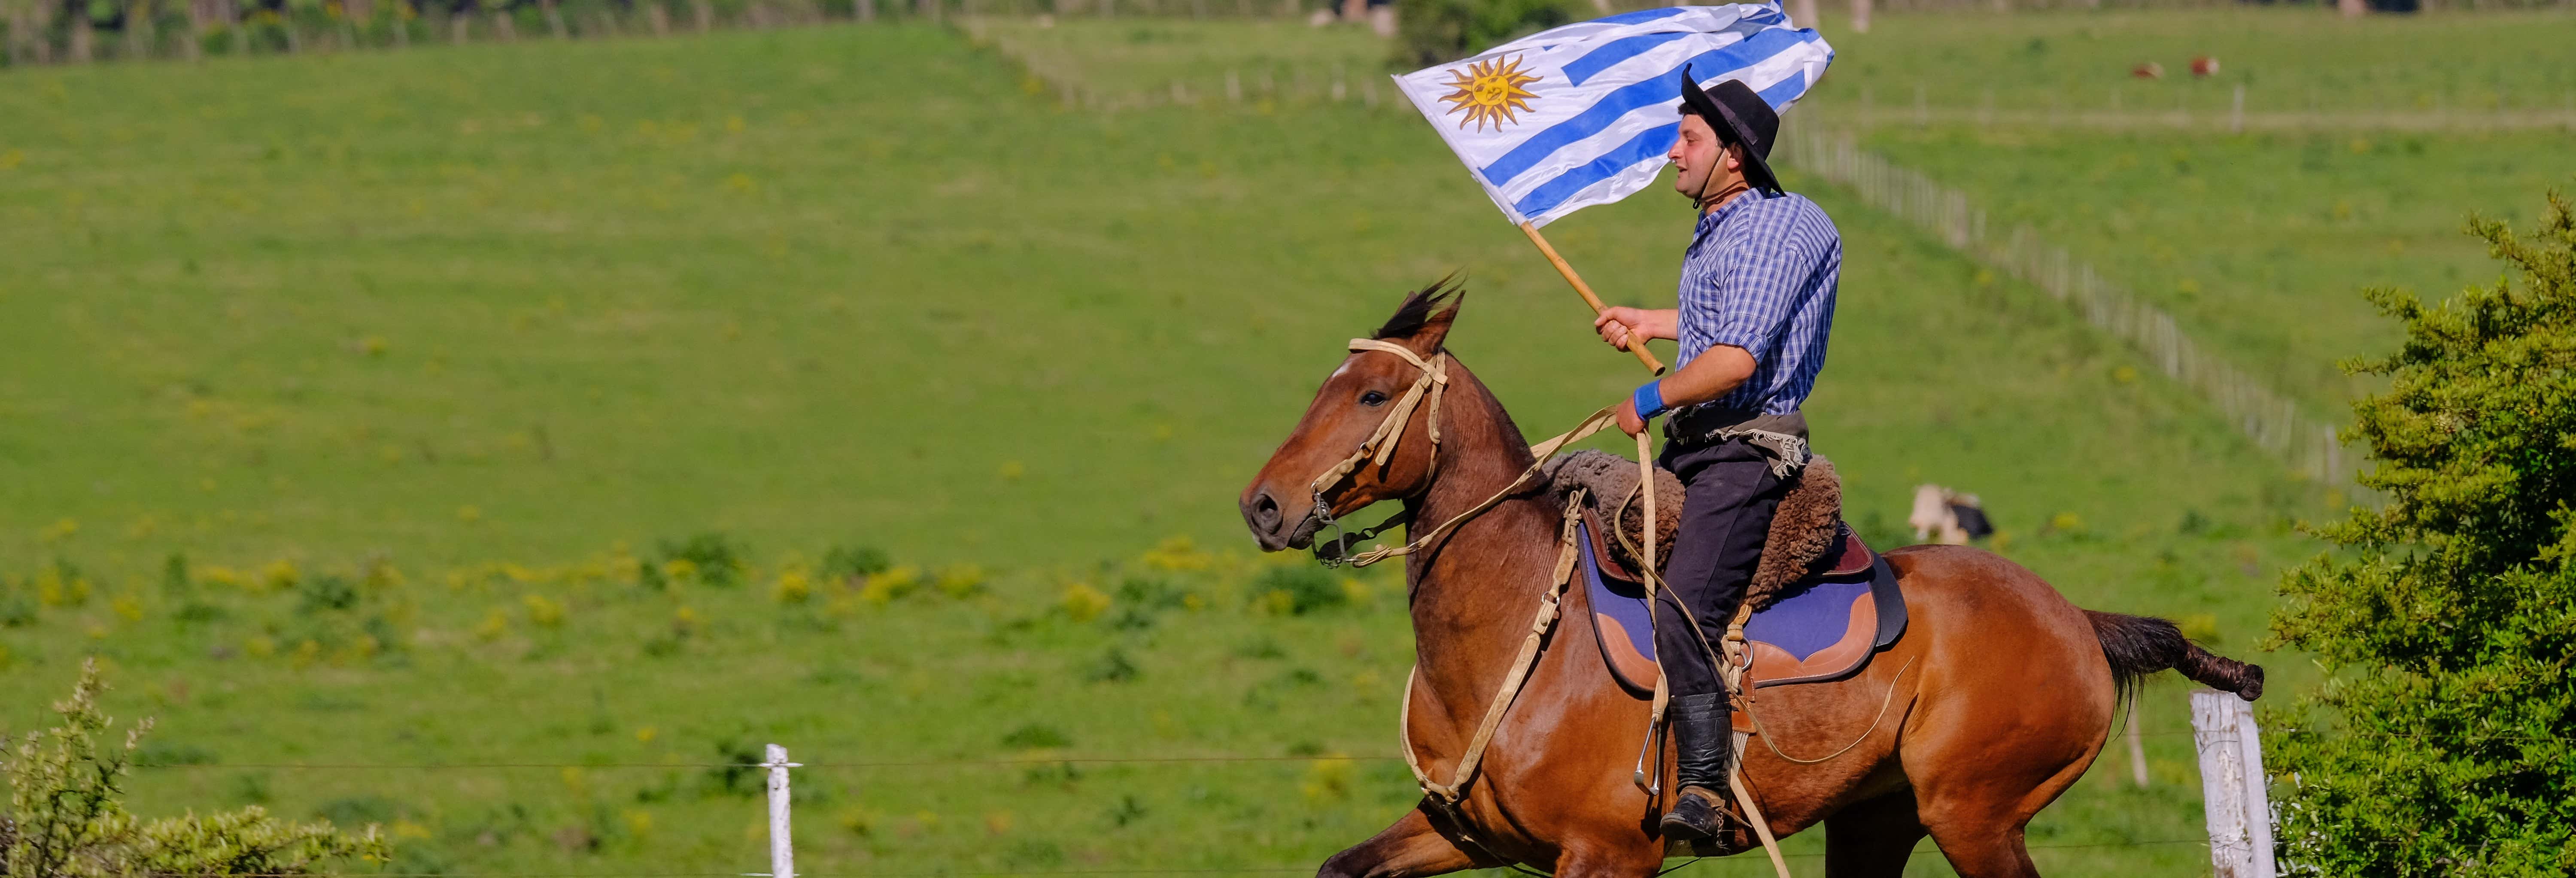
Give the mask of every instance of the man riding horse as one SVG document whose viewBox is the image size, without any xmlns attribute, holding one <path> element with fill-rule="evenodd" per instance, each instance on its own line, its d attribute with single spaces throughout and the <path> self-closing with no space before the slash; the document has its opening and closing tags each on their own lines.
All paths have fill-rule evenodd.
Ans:
<svg viewBox="0 0 2576 878">
<path fill-rule="evenodd" d="M 1680 365 L 1669 376 L 1641 385 L 1617 411 L 1618 425 L 1632 437 L 1660 415 L 1668 415 L 1660 463 L 1686 485 L 1682 522 L 1667 572 L 1655 642 L 1672 697 L 1668 714 L 1677 748 L 1679 793 L 1660 824 L 1668 837 L 1709 838 L 1720 830 L 1719 794 L 1730 759 L 1730 708 L 1703 625 L 1722 629 L 1737 611 L 1760 561 L 1774 513 L 1806 461 L 1807 428 L 1800 409 L 1824 363 L 1841 260 L 1839 232 L 1816 203 L 1781 190 L 1765 160 L 1775 141 L 1779 117 L 1742 81 L 1727 80 L 1704 92 L 1685 71 L 1679 136 L 1667 156 L 1678 172 L 1674 188 L 1694 201 L 1699 218 L 1680 273 L 1677 309 L 1609 308 L 1595 321 L 1602 340 L 1622 350 L 1651 338 L 1677 339 Z"/>
</svg>

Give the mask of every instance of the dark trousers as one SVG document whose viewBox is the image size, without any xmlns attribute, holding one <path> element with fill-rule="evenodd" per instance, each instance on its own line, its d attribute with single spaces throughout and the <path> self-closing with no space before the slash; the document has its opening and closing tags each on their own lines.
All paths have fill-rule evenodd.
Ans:
<svg viewBox="0 0 2576 878">
<path fill-rule="evenodd" d="M 1739 439 L 1692 446 L 1667 444 L 1659 460 L 1684 483 L 1686 496 L 1679 530 L 1657 612 L 1655 644 L 1673 696 L 1720 693 L 1724 689 L 1710 658 L 1743 598 L 1758 565 L 1777 506 L 1792 484 L 1772 474 L 1769 457 L 1751 443 Z M 1706 644 L 1688 622 L 1694 616 L 1705 632 Z M 1682 615 L 1676 603 L 1687 606 L 1691 616 Z"/>
</svg>

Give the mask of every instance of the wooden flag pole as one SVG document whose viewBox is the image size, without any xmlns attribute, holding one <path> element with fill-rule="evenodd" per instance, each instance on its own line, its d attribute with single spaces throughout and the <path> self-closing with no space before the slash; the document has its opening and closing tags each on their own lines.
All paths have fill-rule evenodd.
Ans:
<svg viewBox="0 0 2576 878">
<path fill-rule="evenodd" d="M 1549 243 L 1533 224 L 1525 221 L 1518 226 L 1597 315 L 1608 308 L 1570 265 Z M 1667 368 L 1647 349 L 1646 340 L 1641 337 L 1631 337 L 1629 351 L 1654 374 L 1661 375 Z"/>
</svg>

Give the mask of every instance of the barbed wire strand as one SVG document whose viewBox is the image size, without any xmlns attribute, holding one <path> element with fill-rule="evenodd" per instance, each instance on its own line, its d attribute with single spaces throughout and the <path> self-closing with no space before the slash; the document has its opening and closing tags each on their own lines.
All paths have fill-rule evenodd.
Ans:
<svg viewBox="0 0 2576 878">
<path fill-rule="evenodd" d="M 969 869 L 903 872 L 799 872 L 799 878 L 937 878 L 941 876 L 1042 876 L 1257 873 L 1303 873 L 1313 871 L 1311 866 L 1244 866 L 1232 867 L 991 871 Z M 337 873 L 226 873 L 220 878 L 743 878 L 769 875 L 767 872 L 359 872 Z M 2135 847 L 2183 844 L 2207 844 L 2207 839 L 2171 839 L 2145 841 L 2025 845 L 2027 850 L 2050 850 Z M 1821 851 L 1786 854 L 1791 858 L 1813 859 L 1827 856 Z M 1937 848 L 1917 847 L 1910 854 L 1937 853 Z M 1732 862 L 1710 857 L 1707 862 Z"/>
<path fill-rule="evenodd" d="M 1218 756 L 1138 757 L 1090 757 L 798 762 L 798 768 L 869 768 L 990 766 L 1038 768 L 1067 765 L 1262 763 L 1330 761 L 1359 762 L 1400 762 L 1400 755 Z M 169 763 L 131 762 L 133 768 L 217 770 L 226 769 L 335 770 L 395 769 L 440 770 L 572 768 L 591 769 L 650 768 L 673 769 L 766 769 L 766 763 L 687 763 L 641 762 L 554 763 L 542 762 L 440 763 L 300 763 L 278 762 L 248 763 Z M 2468 735 L 2392 732 L 2323 732 L 2305 729 L 2280 729 L 2273 735 L 2334 735 L 2443 740 L 2459 742 L 2504 741 L 2562 743 L 2576 742 L 2576 737 L 2519 735 Z M 2176 737 L 2196 734 L 2191 731 L 2142 732 L 2141 737 Z"/>
</svg>

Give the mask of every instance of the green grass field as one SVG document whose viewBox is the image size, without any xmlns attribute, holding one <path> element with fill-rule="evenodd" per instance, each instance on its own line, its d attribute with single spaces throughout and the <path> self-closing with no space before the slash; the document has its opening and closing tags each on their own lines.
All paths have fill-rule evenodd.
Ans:
<svg viewBox="0 0 2576 878">
<path fill-rule="evenodd" d="M 1074 112 L 1002 56 L 947 30 L 888 26 L 734 33 L 699 39 L 11 71 L 1 100 L 0 218 L 12 271 L 0 277 L 0 434 L 0 562 L 10 728 L 26 728 L 92 652 L 115 665 L 117 714 L 160 716 L 154 762 L 134 783 L 144 812 L 250 803 L 392 825 L 410 872 L 745 871 L 760 862 L 759 805 L 708 764 L 774 739 L 804 760 L 800 866 L 817 875 L 1307 867 L 1401 812 L 1412 790 L 1389 739 L 1410 644 L 1391 573 L 1313 580 L 1297 558 L 1250 558 L 1231 501 L 1337 359 L 1408 288 L 1464 266 L 1472 291 L 1452 346 L 1536 434 L 1553 433 L 1638 380 L 1633 363 L 1589 340 L 1578 303 L 1413 118 L 1354 102 Z M 1913 484 L 1932 480 L 1982 493 L 2004 533 L 1996 545 L 2092 607 L 2169 614 L 2231 654 L 2252 655 L 2278 567 L 2317 549 L 2288 526 L 2329 508 L 2187 395 L 2034 291 L 2002 281 L 1833 189 L 1816 189 L 1849 249 L 1831 370 L 1808 411 L 1847 479 L 1852 517 L 1882 539 L 1899 528 Z M 2153 788 L 2127 789 L 2106 766 L 2032 827 L 2042 864 L 2061 873 L 2197 874 L 2207 859 L 2193 839 L 2201 820 L 2177 683 L 2147 692 Z M 1668 301 L 1686 214 L 1652 192 L 1551 226 L 1556 243 L 1614 300 Z M 654 588 L 663 540 L 727 533 L 748 567 L 731 587 L 676 573 Z M 850 584 L 824 575 L 834 547 L 877 547 L 920 572 Z M 1277 589 L 1361 598 L 1301 615 L 1267 610 Z M 1270 762 L 1087 764 L 1063 758 L 1224 756 Z M 2278 692 L 2303 679 L 2296 656 L 2273 656 Z"/>
<path fill-rule="evenodd" d="M 2192 11 L 2105 9 L 1999 15 L 1879 15 L 1868 34 L 1851 33 L 1840 4 L 1827 4 L 1821 29 L 1838 49 L 1828 88 L 1818 88 L 1818 105 L 1839 116 L 1873 112 L 1900 119 L 1912 111 L 1918 91 L 1931 108 L 2080 112 L 2188 113 L 2205 118 L 2227 113 L 2237 85 L 2245 86 L 2247 113 L 2330 113 L 2449 112 L 2467 116 L 2521 111 L 2576 112 L 2575 16 L 2561 10 L 2372 16 L 2346 21 L 2329 6 L 2245 6 Z M 2191 76 L 2191 60 L 2206 56 L 2220 62 L 2215 75 Z M 2132 69 L 2148 62 L 2162 67 L 2163 79 L 2136 79 Z"/>
<path fill-rule="evenodd" d="M 2195 136 L 2155 133 L 2026 135 L 1951 129 L 1880 129 L 1863 142 L 1967 193 L 1988 210 L 1990 227 L 2028 226 L 2176 316 L 2185 331 L 2300 401 L 2316 414 L 2343 420 L 2346 400 L 2380 386 L 2375 377 L 2342 375 L 2334 363 L 2357 353 L 2389 350 L 2400 340 L 2394 327 L 2356 293 L 2368 286 L 2400 286 L 2435 298 L 2496 279 L 2500 268 L 2462 228 L 2473 213 L 2529 223 L 2543 204 L 2539 192 L 2576 185 L 2576 161 L 2565 132 L 2479 133 L 2447 136 L 2374 132 Z"/>
</svg>

